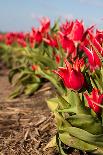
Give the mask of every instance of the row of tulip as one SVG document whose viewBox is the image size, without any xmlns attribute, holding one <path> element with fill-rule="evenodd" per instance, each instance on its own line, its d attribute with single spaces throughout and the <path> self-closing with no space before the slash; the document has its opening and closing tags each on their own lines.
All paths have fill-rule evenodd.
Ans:
<svg viewBox="0 0 103 155">
<path fill-rule="evenodd" d="M 0 45 L 3 56 L 3 52 L 9 50 L 12 54 L 12 69 L 9 75 L 9 81 L 12 82 L 15 74 L 19 73 L 15 82 L 15 85 L 18 86 L 16 91 L 12 95 L 12 97 L 16 97 L 22 93 L 29 95 L 39 88 L 44 82 L 49 81 L 54 85 L 57 91 L 57 96 L 47 101 L 49 107 L 52 111 L 54 113 L 57 126 L 57 133 L 46 147 L 46 148 L 50 147 L 57 146 L 60 154 L 64 155 L 68 154 L 69 146 L 84 151 L 91 152 L 98 155 L 103 153 L 103 99 L 103 31 L 97 30 L 94 25 L 88 28 L 84 27 L 83 21 L 67 21 L 59 25 L 56 21 L 54 25 L 55 26 L 51 27 L 49 18 L 42 18 L 40 21 L 40 26 L 37 28 L 32 28 L 32 31 L 29 33 L 9 33 L 0 35 Z"/>
</svg>

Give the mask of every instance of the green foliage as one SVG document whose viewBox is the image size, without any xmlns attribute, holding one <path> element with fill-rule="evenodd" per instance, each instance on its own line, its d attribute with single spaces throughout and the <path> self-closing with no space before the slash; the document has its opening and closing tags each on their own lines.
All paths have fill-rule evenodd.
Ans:
<svg viewBox="0 0 103 155">
<path fill-rule="evenodd" d="M 78 96 L 81 95 L 72 91 L 68 91 L 68 94 L 63 96 L 60 96 L 60 95 L 56 98 L 48 100 L 47 102 L 49 107 L 53 112 L 54 113 L 58 131 L 57 130 L 58 138 L 57 140 L 56 138 L 56 143 L 58 146 L 59 151 L 61 154 L 62 155 L 66 155 L 67 150 L 66 152 L 65 150 L 66 146 L 72 147 L 77 149 L 89 152 L 91 152 L 94 154 L 103 154 L 103 127 L 100 119 L 95 116 L 93 116 L 91 111 L 90 111 L 86 105 L 86 103 L 84 99 L 82 102 L 81 97 Z M 80 107 L 82 108 L 77 108 Z M 49 143 L 48 146 L 49 148 Z M 64 146 L 65 144 L 65 148 Z"/>
</svg>

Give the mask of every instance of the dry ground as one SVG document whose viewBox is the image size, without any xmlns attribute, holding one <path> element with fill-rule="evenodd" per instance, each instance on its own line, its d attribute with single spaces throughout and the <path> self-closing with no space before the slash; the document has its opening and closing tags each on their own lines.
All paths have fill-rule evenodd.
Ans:
<svg viewBox="0 0 103 155">
<path fill-rule="evenodd" d="M 46 104 L 45 99 L 49 98 L 54 95 L 53 94 L 53 90 L 50 84 L 51 83 L 46 83 L 39 91 L 35 93 L 35 95 L 30 98 L 25 98 L 21 97 L 13 100 L 10 100 L 7 98 L 10 93 L 12 89 L 12 88 L 9 83 L 7 77 L 8 72 L 6 70 L 2 70 L 0 77 L 0 155 L 59 155 L 56 150 L 56 149 L 43 150 L 43 149 L 49 141 L 54 134 L 55 136 L 56 130 L 53 115 L 48 108 Z M 78 152 L 80 151 L 75 151 L 71 149 L 70 153 L 67 154 L 76 155 L 83 155 L 83 153 Z"/>
</svg>

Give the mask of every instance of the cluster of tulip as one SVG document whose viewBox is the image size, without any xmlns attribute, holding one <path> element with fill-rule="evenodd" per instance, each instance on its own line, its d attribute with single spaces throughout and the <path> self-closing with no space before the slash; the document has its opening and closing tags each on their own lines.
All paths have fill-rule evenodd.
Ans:
<svg viewBox="0 0 103 155">
<path fill-rule="evenodd" d="M 47 146 L 48 147 L 52 146 L 57 145 L 59 150 L 62 155 L 68 154 L 69 146 L 84 151 L 88 152 L 92 152 L 92 154 L 101 155 L 103 154 L 103 31 L 94 30 L 94 25 L 84 30 L 83 24 L 77 21 L 76 20 L 75 24 L 71 23 L 63 25 L 62 29 L 62 33 L 59 32 L 63 38 L 61 44 L 63 48 L 65 48 L 68 54 L 66 58 L 65 57 L 64 62 L 65 68 L 64 66 L 58 67 L 58 69 L 52 71 L 56 74 L 61 78 L 63 82 L 66 89 L 66 92 L 62 94 L 57 94 L 57 98 L 51 99 L 47 101 L 49 107 L 54 113 L 57 125 L 57 134 Z"/>
<path fill-rule="evenodd" d="M 83 21 L 67 21 L 59 25 L 57 21 L 52 28 L 50 25 L 50 20 L 43 17 L 40 21 L 40 25 L 37 29 L 33 27 L 31 33 L 9 33 L 0 35 L 0 48 L 3 49 L 13 51 L 12 57 L 13 61 L 16 56 L 17 61 L 10 72 L 9 79 L 12 83 L 13 76 L 17 73 L 19 73 L 18 78 L 14 85 L 19 85 L 19 89 L 14 92 L 13 97 L 15 97 L 22 92 L 28 95 L 32 93 L 39 88 L 43 82 L 48 80 L 55 86 L 58 93 L 57 97 L 47 101 L 49 107 L 54 113 L 57 124 L 57 134 L 47 146 L 47 147 L 58 146 L 59 151 L 62 155 L 66 155 L 68 151 L 68 146 L 71 147 L 96 154 L 103 154 L 103 104 L 103 40 L 103 31 L 95 29 L 95 25 L 88 28 L 84 27 Z M 21 89 L 21 85 L 23 86 Z"/>
</svg>

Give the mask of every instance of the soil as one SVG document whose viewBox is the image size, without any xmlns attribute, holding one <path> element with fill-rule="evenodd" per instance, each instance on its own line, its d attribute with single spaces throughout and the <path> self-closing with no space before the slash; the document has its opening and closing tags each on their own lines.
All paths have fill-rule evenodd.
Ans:
<svg viewBox="0 0 103 155">
<path fill-rule="evenodd" d="M 26 98 L 22 97 L 15 99 L 11 100 L 7 98 L 13 88 L 12 87 L 9 83 L 8 81 L 7 74 L 8 76 L 8 71 L 4 69 L 0 73 L 0 155 L 59 155 L 59 154 L 55 148 L 45 150 L 44 148 L 56 132 L 56 129 L 53 115 L 47 107 L 45 99 L 52 97 L 54 92 L 53 88 L 50 83 L 47 83 L 31 97 L 30 98 Z M 72 150 L 69 154 L 74 155 L 82 155 L 85 153 L 80 153 L 80 152 L 76 150 Z"/>
</svg>

